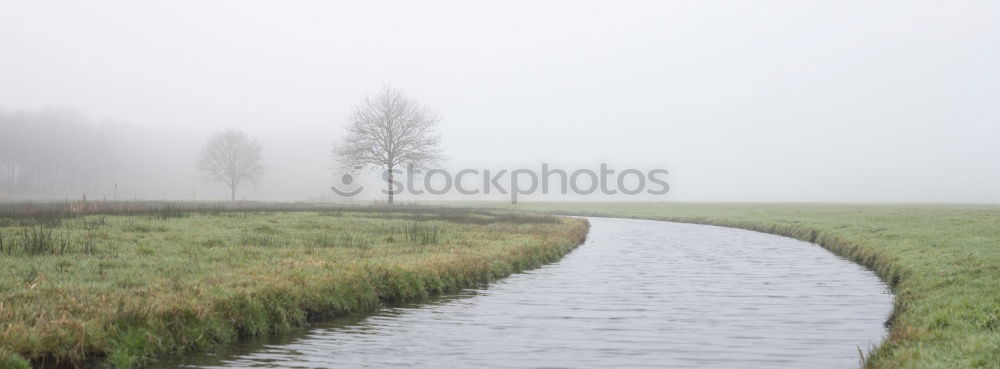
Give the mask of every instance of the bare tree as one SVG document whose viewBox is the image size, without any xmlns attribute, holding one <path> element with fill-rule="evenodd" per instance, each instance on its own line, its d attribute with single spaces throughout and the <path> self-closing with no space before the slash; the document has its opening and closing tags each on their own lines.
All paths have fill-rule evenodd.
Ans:
<svg viewBox="0 0 1000 369">
<path fill-rule="evenodd" d="M 251 140 L 244 132 L 234 129 L 229 129 L 213 136 L 203 148 L 199 160 L 199 170 L 205 180 L 225 184 L 230 188 L 231 200 L 235 201 L 236 188 L 243 186 L 257 183 L 264 173 L 264 166 L 260 163 L 262 146 L 255 140 Z"/>
<path fill-rule="evenodd" d="M 438 116 L 432 111 L 424 107 L 398 90 L 387 87 L 375 95 L 364 98 L 360 104 L 356 105 L 348 117 L 348 133 L 340 145 L 334 145 L 333 153 L 345 166 L 373 166 L 379 168 L 385 168 L 389 203 L 393 203 L 393 197 L 397 190 L 393 181 L 394 169 L 404 166 L 416 169 L 423 169 L 437 162 L 441 157 L 439 146 L 440 138 L 434 131 L 439 120 Z"/>
</svg>

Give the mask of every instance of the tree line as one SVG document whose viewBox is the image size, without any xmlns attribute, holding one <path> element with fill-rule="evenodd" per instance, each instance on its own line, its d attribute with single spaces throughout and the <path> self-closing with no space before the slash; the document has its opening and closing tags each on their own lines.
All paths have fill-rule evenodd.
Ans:
<svg viewBox="0 0 1000 369">
<path fill-rule="evenodd" d="M 30 198 L 56 194 L 99 193 L 105 198 L 118 199 L 116 178 L 121 178 L 126 170 L 135 172 L 136 154 L 129 145 L 130 140 L 117 132 L 113 124 L 96 125 L 80 113 L 69 110 L 43 110 L 23 112 L 0 112 L 0 198 L 13 197 Z M 441 159 L 439 147 L 440 138 L 435 131 L 439 120 L 438 115 L 396 89 L 386 87 L 379 92 L 362 100 L 346 118 L 347 135 L 334 145 L 332 151 L 336 163 L 346 167 L 366 167 L 376 169 L 388 169 L 388 202 L 393 203 L 393 195 L 399 190 L 392 187 L 392 170 L 403 167 L 424 168 Z M 230 200 L 236 201 L 238 189 L 251 186 L 260 181 L 264 174 L 262 145 L 239 129 L 228 129 L 209 137 L 200 151 L 196 168 L 205 181 L 225 185 L 229 190 Z"/>
<path fill-rule="evenodd" d="M 0 112 L 0 194 L 20 194 L 37 195 L 90 190 L 102 186 L 104 179 L 112 176 L 121 166 L 117 159 L 126 152 L 126 148 L 109 125 L 98 126 L 78 112 L 62 109 L 36 111 Z"/>
</svg>

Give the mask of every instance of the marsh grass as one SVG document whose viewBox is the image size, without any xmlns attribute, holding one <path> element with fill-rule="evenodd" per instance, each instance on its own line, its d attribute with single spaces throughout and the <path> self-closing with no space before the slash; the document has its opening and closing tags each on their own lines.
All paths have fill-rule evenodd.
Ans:
<svg viewBox="0 0 1000 369">
<path fill-rule="evenodd" d="M 311 247 L 326 248 L 336 247 L 350 249 L 365 250 L 370 249 L 373 243 L 369 242 L 363 237 L 349 233 L 340 233 L 324 232 L 315 236 L 310 245 Z"/>
<path fill-rule="evenodd" d="M 870 268 L 890 286 L 895 294 L 894 309 L 886 323 L 890 330 L 887 339 L 867 355 L 862 355 L 866 368 L 1000 368 L 1000 206 L 980 205 L 848 205 L 826 204 L 715 204 L 676 203 L 523 203 L 520 208 L 552 213 L 651 219 L 734 227 L 791 237 L 819 244 L 837 254 Z"/>
<path fill-rule="evenodd" d="M 410 301 L 478 284 L 557 259 L 583 241 L 588 227 L 584 221 L 506 211 L 484 211 L 406 206 L 395 208 L 376 206 L 371 208 L 276 204 L 208 205 L 106 203 L 77 205 L 71 209 L 50 205 L 0 205 L 0 368 L 21 367 L 30 362 L 34 367 L 78 367 L 89 365 L 125 368 L 139 366 L 155 355 L 172 354 L 227 343 L 244 336 L 272 334 L 300 326 L 309 320 L 375 309 L 388 302 Z"/>
<path fill-rule="evenodd" d="M 156 209 L 152 211 L 152 216 L 157 219 L 162 219 L 181 218 L 187 215 L 189 211 L 187 211 L 181 206 L 167 204 Z"/>
<path fill-rule="evenodd" d="M 167 231 L 167 228 L 159 222 L 153 222 L 147 221 L 133 217 L 128 217 L 122 220 L 120 228 L 122 232 L 143 233 L 154 232 L 163 232 Z M 102 229 L 100 228 L 86 228 L 89 230 Z M 152 218 L 155 219 L 166 219 L 164 218 Z"/>
<path fill-rule="evenodd" d="M 12 256 L 57 255 L 66 254 L 70 249 L 68 240 L 53 235 L 53 229 L 42 226 L 34 226 L 21 229 L 13 233 L 13 237 L 4 237 L 0 233 L 0 254 Z"/>
<path fill-rule="evenodd" d="M 440 228 L 435 224 L 430 224 L 425 222 L 413 221 L 406 228 L 407 240 L 421 245 L 434 244 L 439 243 L 439 238 Z"/>
</svg>

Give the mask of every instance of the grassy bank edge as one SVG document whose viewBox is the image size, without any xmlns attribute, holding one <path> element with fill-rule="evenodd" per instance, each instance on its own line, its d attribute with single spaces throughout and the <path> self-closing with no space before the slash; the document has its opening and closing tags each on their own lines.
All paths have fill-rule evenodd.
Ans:
<svg viewBox="0 0 1000 369">
<path fill-rule="evenodd" d="M 119 368 L 139 367 L 155 356 L 188 352 L 230 343 L 243 337 L 270 335 L 284 333 L 313 321 L 334 318 L 341 315 L 374 311 L 387 304 L 417 301 L 479 285 L 559 260 L 586 240 L 590 225 L 584 218 L 562 218 L 566 222 L 572 223 L 574 232 L 566 241 L 552 240 L 515 249 L 496 258 L 474 257 L 443 259 L 429 265 L 401 265 L 390 267 L 372 265 L 342 275 L 350 278 L 332 279 L 329 285 L 308 289 L 271 286 L 255 291 L 254 295 L 236 294 L 215 303 L 208 309 L 180 304 L 158 311 L 152 320 L 157 324 L 128 325 L 128 311 L 111 312 L 125 320 L 108 338 L 114 345 L 105 352 L 88 352 L 86 347 L 67 347 L 66 350 L 82 350 L 88 359 L 83 365 L 89 367 L 109 366 Z M 81 364 L 58 362 L 50 358 L 27 360 L 18 354 L 0 349 L 0 369 L 73 366 Z"/>
<path fill-rule="evenodd" d="M 904 271 L 898 265 L 893 257 L 863 243 L 852 241 L 830 232 L 806 226 L 796 225 L 784 225 L 762 222 L 736 220 L 720 218 L 689 216 L 631 216 L 612 212 L 536 210 L 541 213 L 564 216 L 577 216 L 651 220 L 726 227 L 759 232 L 792 238 L 816 244 L 840 256 L 857 263 L 871 270 L 890 287 L 893 292 L 897 292 L 896 286 L 907 277 Z M 866 368 L 877 367 L 874 363 L 894 346 L 906 339 L 907 330 L 894 324 L 895 317 L 903 313 L 908 305 L 907 297 L 896 294 L 891 315 L 885 323 L 890 329 L 889 336 L 870 353 L 859 352 Z"/>
</svg>

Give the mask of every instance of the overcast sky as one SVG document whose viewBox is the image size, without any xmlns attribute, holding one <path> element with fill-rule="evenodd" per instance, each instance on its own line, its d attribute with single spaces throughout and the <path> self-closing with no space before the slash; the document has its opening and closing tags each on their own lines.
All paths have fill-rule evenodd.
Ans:
<svg viewBox="0 0 1000 369">
<path fill-rule="evenodd" d="M 614 167 L 666 168 L 672 191 L 658 199 L 684 201 L 1000 202 L 1000 1 L 795 1 L 519 2 L 460 2 L 90 1 L 86 2 L 4 1 L 0 7 L 0 109 L 10 111 L 56 107 L 74 107 L 98 121 L 109 119 L 155 132 L 177 144 L 162 191 L 179 198 L 199 188 L 209 196 L 226 196 L 225 187 L 202 184 L 195 171 L 196 150 L 212 132 L 236 126 L 262 142 L 269 173 L 248 198 L 296 200 L 330 193 L 329 146 L 340 137 L 347 112 L 362 97 L 390 84 L 439 112 L 448 167 L 528 168 L 544 161 L 570 169 L 608 164 Z"/>
</svg>

